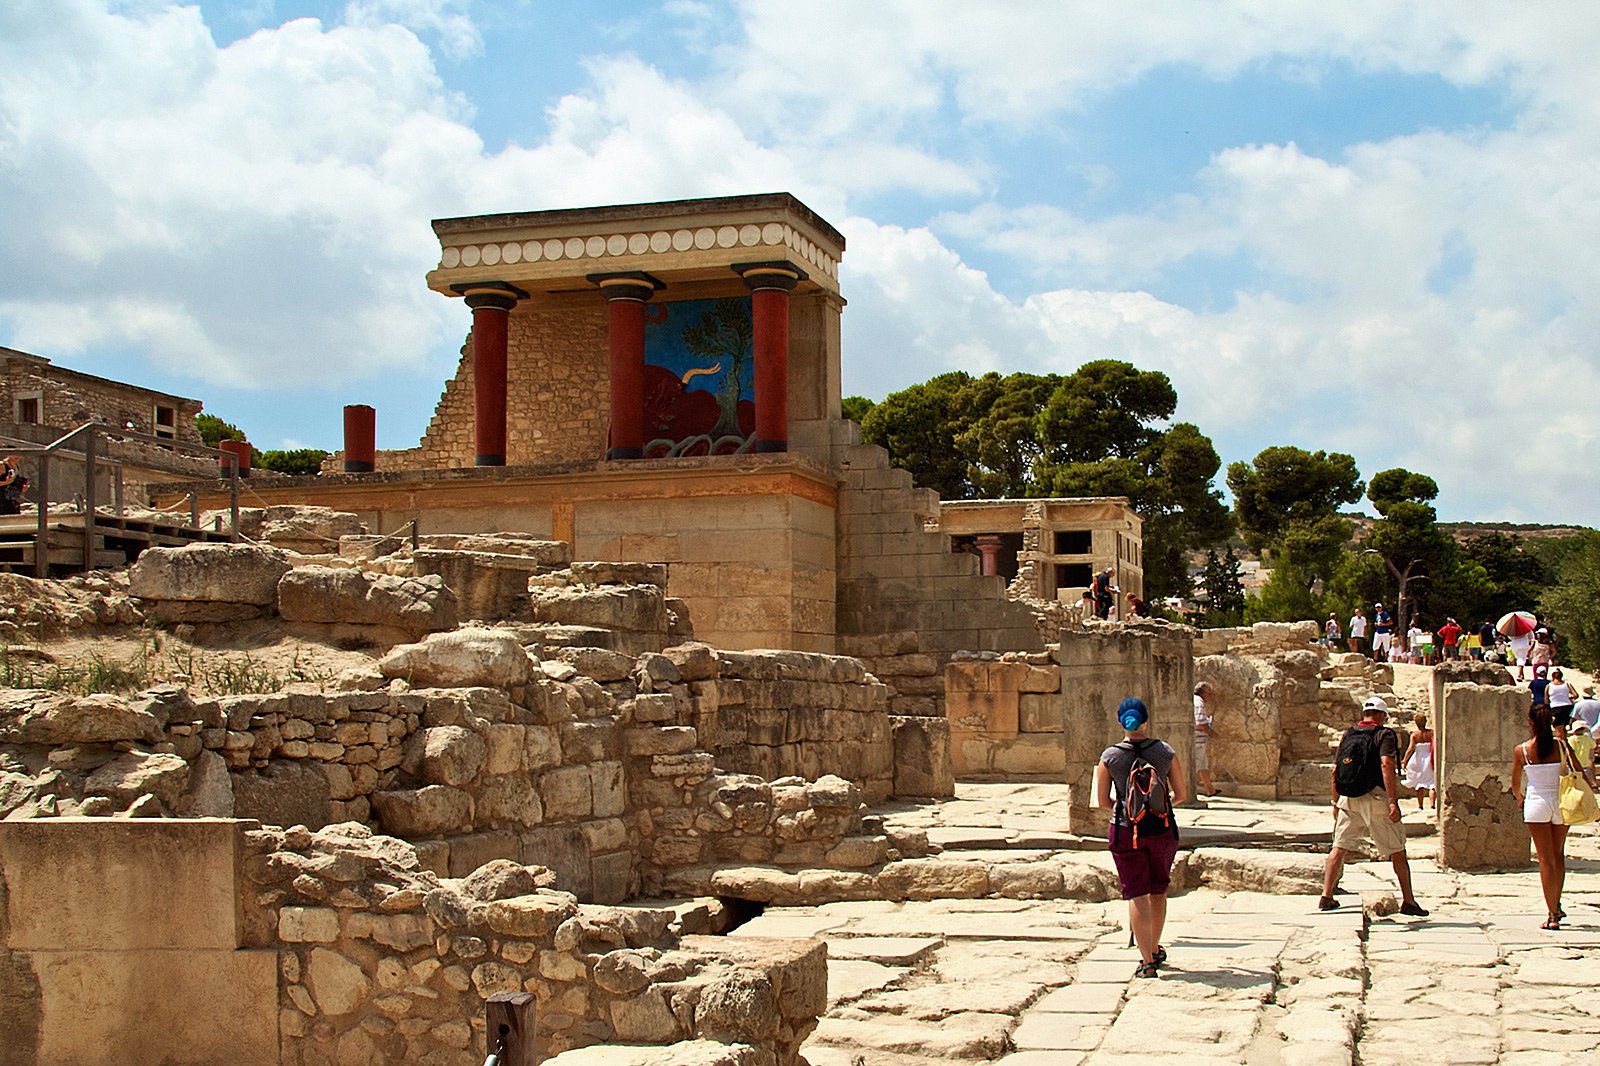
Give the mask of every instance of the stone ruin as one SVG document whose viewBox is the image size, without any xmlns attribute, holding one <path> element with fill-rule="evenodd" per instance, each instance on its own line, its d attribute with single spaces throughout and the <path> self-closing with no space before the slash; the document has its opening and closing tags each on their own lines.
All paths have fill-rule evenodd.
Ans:
<svg viewBox="0 0 1600 1066">
<path fill-rule="evenodd" d="M 1089 799 L 1094 760 L 1114 735 L 1103 709 L 1126 691 L 1144 692 L 1186 757 L 1188 692 L 1198 677 L 1216 686 L 1218 780 L 1237 795 L 1322 798 L 1331 746 L 1369 691 L 1390 692 L 1385 668 L 1315 648 L 1313 623 L 1201 634 L 1157 622 L 1072 629 L 1042 651 L 957 653 L 923 692 L 882 682 L 932 675 L 910 637 L 861 638 L 862 659 L 805 652 L 719 649 L 687 638 L 658 565 L 573 562 L 566 544 L 511 535 L 422 537 L 416 549 L 341 530 L 331 551 L 309 556 L 278 546 L 266 520 L 263 544 L 151 549 L 127 572 L 69 585 L 49 623 L 68 630 L 131 621 L 176 629 L 267 623 L 310 640 L 371 651 L 364 665 L 272 692 L 212 696 L 167 684 L 127 697 L 0 689 L 0 872 L 6 889 L 0 996 L 14 1040 L 0 1062 L 103 1061 L 99 1047 L 160 1061 L 176 1028 L 193 1041 L 193 1059 L 295 1063 L 457 1062 L 486 1053 L 483 1001 L 498 992 L 535 995 L 539 1051 L 581 1063 L 584 1046 L 650 1045 L 669 1061 L 792 1065 L 826 1005 L 826 954 L 819 943 L 719 937 L 761 904 L 983 897 L 1113 899 L 1110 865 L 1022 853 L 961 860 L 872 809 L 887 800 L 952 795 L 957 778 L 1066 781 L 1071 805 L 1062 832 L 1086 838 L 1104 828 Z M 1517 863 L 1493 850 L 1505 788 L 1466 758 L 1447 772 L 1446 847 L 1465 866 Z M 1223 848 L 1187 855 L 1176 884 L 1316 886 L 1298 865 L 1267 873 Z M 169 981 L 187 1013 L 101 1010 L 147 972 Z M 305 521 L 287 517 L 275 535 L 310 548 Z M 1506 699 L 1474 674 L 1461 699 Z M 128 882 L 76 881 L 81 870 L 99 870 Z M 208 982 L 226 978 L 229 995 L 207 999 Z"/>
</svg>

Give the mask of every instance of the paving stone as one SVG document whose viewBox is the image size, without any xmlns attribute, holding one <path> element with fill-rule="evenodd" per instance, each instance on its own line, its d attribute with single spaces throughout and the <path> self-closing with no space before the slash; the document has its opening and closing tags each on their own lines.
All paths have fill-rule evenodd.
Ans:
<svg viewBox="0 0 1600 1066">
<path fill-rule="evenodd" d="M 898 980 L 906 974 L 906 969 L 881 965 L 876 962 L 829 959 L 828 964 L 828 999 L 830 1008 L 841 1002 L 853 1000 L 866 993 L 880 989 Z"/>
<path fill-rule="evenodd" d="M 828 938 L 829 959 L 855 959 L 868 960 L 888 965 L 910 966 L 943 944 L 940 938 L 928 937 L 839 936 Z"/>
<path fill-rule="evenodd" d="M 1113 1016 L 1106 1015 L 1029 1012 L 1011 1034 L 1012 1044 L 1019 1050 L 1068 1050 L 1091 1051 L 1099 1046 L 1111 1027 Z"/>
</svg>

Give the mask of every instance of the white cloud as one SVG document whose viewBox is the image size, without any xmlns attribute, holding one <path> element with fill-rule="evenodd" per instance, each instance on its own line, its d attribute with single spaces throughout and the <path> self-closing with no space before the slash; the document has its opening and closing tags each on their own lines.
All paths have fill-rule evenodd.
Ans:
<svg viewBox="0 0 1600 1066">
<path fill-rule="evenodd" d="M 437 37 L 442 52 L 453 59 L 463 59 L 481 52 L 483 48 L 483 41 L 479 30 L 465 10 L 468 0 L 351 0 L 343 14 L 345 24 L 355 27 L 381 27 L 391 24 L 402 26 L 420 34 L 431 34 Z"/>
</svg>

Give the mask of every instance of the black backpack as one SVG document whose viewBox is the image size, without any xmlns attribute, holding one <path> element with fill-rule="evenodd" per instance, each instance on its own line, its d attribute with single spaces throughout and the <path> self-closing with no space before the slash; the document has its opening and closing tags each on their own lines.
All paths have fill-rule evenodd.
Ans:
<svg viewBox="0 0 1600 1066">
<path fill-rule="evenodd" d="M 1335 756 L 1334 785 L 1338 795 L 1349 797 L 1365 795 L 1382 784 L 1382 764 L 1378 744 L 1379 726 L 1368 729 L 1356 726 L 1346 731 Z"/>
<path fill-rule="evenodd" d="M 1160 742 L 1151 739 L 1136 742 L 1128 741 L 1118 744 L 1118 748 L 1133 754 L 1133 760 L 1128 776 L 1128 794 L 1122 798 L 1125 817 L 1133 829 L 1133 846 L 1137 847 L 1141 829 L 1151 835 L 1169 832 L 1173 825 L 1172 807 L 1168 782 L 1164 773 L 1144 757 L 1146 746 Z"/>
</svg>

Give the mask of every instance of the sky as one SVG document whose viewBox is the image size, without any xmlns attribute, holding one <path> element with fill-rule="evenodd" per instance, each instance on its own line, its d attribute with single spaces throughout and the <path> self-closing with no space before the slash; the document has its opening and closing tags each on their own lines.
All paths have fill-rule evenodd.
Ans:
<svg viewBox="0 0 1600 1066">
<path fill-rule="evenodd" d="M 439 255 L 432 218 L 759 192 L 790 191 L 844 233 L 844 389 L 874 399 L 951 369 L 1066 374 L 1088 359 L 1113 358 L 1169 374 L 1180 396 L 1176 418 L 1199 425 L 1228 464 L 1280 443 L 1352 454 L 1364 475 L 1400 465 L 1435 477 L 1443 519 L 1599 524 L 1600 192 L 1600 6 L 1587 0 L 1508 2 L 1101 0 L 815 0 L 811 2 L 483 0 L 5 0 L 0 5 L 0 342 L 69 367 L 199 399 L 261 447 L 340 447 L 344 404 L 375 405 L 380 448 L 415 446 L 457 362 L 470 314 L 423 282 Z"/>
</svg>

